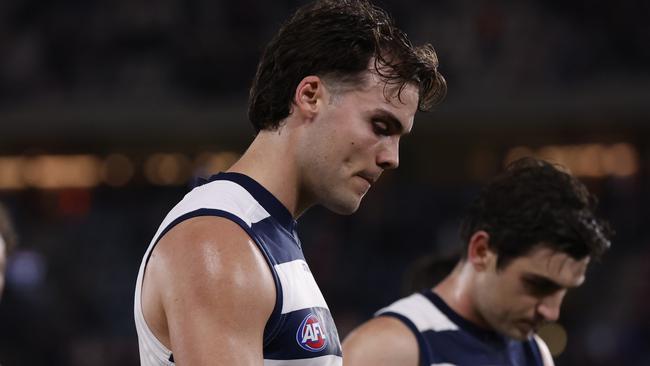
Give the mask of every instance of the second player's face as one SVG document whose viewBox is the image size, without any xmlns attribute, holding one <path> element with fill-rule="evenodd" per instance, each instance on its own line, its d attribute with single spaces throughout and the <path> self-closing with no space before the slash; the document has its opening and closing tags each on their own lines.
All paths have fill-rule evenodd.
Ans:
<svg viewBox="0 0 650 366">
<path fill-rule="evenodd" d="M 342 214 L 350 214 L 357 210 L 362 198 L 384 170 L 396 168 L 399 163 L 399 138 L 411 130 L 418 101 L 418 89 L 413 85 L 406 85 L 398 99 L 397 89 L 387 85 L 374 75 L 370 75 L 365 85 L 357 89 L 329 95 L 329 100 L 322 105 L 319 113 L 310 127 L 309 137 L 301 141 L 301 163 L 304 176 L 305 188 L 312 201 L 323 205 L 332 211 Z"/>
<path fill-rule="evenodd" d="M 525 339 L 543 323 L 557 320 L 559 316 L 562 302 L 568 288 L 577 287 L 584 282 L 585 274 L 589 261 L 589 257 L 578 260 L 573 258 L 566 253 L 555 251 L 547 247 L 541 246 L 536 248 L 526 256 L 516 258 L 499 271 L 495 269 L 495 260 L 477 285 L 476 302 L 479 312 L 489 326 L 498 332 L 516 339 Z"/>
</svg>

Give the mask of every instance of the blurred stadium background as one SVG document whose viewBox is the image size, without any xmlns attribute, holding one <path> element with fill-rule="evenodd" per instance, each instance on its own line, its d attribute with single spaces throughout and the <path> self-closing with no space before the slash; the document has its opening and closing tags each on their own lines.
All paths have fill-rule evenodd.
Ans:
<svg viewBox="0 0 650 366">
<path fill-rule="evenodd" d="M 18 251 L 9 259 L 6 290 L 0 305 L 0 362 L 4 365 L 138 365 L 137 342 L 132 317 L 133 287 L 142 254 L 164 215 L 186 192 L 193 178 L 226 169 L 254 137 L 246 117 L 246 94 L 261 50 L 285 17 L 304 1 L 115 0 L 74 1 L 0 0 L 0 199 L 13 215 L 20 238 Z M 461 212 L 482 184 L 516 156 L 533 155 L 563 163 L 601 197 L 601 210 L 618 231 L 611 251 L 591 269 L 585 286 L 568 294 L 559 325 L 544 330 L 560 365 L 650 365 L 650 282 L 649 210 L 650 198 L 650 2 L 640 0 L 596 1 L 557 1 L 383 0 L 383 4 L 416 43 L 431 42 L 439 53 L 442 71 L 449 83 L 448 99 L 434 112 L 417 116 L 413 135 L 403 140 L 400 170 L 386 174 L 368 195 L 357 214 L 343 218 L 316 207 L 298 222 L 306 254 L 337 321 L 341 335 L 402 294 L 408 268 L 425 257 L 442 258 L 459 246 L 456 231 Z"/>
</svg>

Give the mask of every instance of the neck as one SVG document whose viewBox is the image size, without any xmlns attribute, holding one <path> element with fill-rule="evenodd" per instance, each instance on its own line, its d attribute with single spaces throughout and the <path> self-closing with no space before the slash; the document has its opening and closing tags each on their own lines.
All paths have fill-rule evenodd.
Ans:
<svg viewBox="0 0 650 366">
<path fill-rule="evenodd" d="M 446 278 L 433 288 L 434 292 L 443 299 L 448 306 L 463 318 L 480 327 L 489 327 L 476 308 L 473 294 L 474 272 L 469 263 L 465 260 L 461 260 L 450 274 Z"/>
<path fill-rule="evenodd" d="M 287 208 L 294 218 L 298 218 L 304 209 L 299 206 L 300 201 L 299 178 L 292 148 L 292 139 L 285 127 L 281 127 L 276 131 L 260 131 L 244 154 L 228 171 L 242 173 L 255 180 L 270 192 Z"/>
</svg>

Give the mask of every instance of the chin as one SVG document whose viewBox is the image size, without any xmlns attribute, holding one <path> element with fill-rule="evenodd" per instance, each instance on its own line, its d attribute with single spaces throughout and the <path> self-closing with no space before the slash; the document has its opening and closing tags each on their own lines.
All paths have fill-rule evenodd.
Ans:
<svg viewBox="0 0 650 366">
<path fill-rule="evenodd" d="M 335 213 L 342 215 L 350 215 L 357 211 L 360 205 L 361 199 L 357 199 L 355 200 L 332 200 L 323 204 L 326 208 Z"/>
</svg>

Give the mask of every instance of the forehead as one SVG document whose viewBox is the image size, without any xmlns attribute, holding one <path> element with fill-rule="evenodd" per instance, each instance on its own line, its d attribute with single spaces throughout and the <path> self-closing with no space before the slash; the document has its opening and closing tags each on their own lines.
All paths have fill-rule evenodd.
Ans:
<svg viewBox="0 0 650 366">
<path fill-rule="evenodd" d="M 414 113 L 417 108 L 419 93 L 417 85 L 413 83 L 408 82 L 404 84 L 402 82 L 393 80 L 388 81 L 380 76 L 375 70 L 368 70 L 363 79 L 364 81 L 358 90 L 367 94 L 367 96 L 382 98 L 383 102 L 391 104 L 399 108 L 405 108 L 414 107 L 412 111 Z"/>
<path fill-rule="evenodd" d="M 568 288 L 580 286 L 584 281 L 587 268 L 590 260 L 589 256 L 581 259 L 576 259 L 564 252 L 557 251 L 547 247 L 541 246 L 535 248 L 527 255 L 514 259 L 509 266 L 511 269 L 519 274 L 524 274 L 535 275 L 547 278 L 552 281 L 563 287 Z"/>
<path fill-rule="evenodd" d="M 417 86 L 409 82 L 403 86 L 399 83 L 390 83 L 380 77 L 376 72 L 368 71 L 363 79 L 363 83 L 348 91 L 341 93 L 343 98 L 348 97 L 348 103 L 356 107 L 371 111 L 379 110 L 387 112 L 397 117 L 404 126 L 406 132 L 410 131 L 418 105 L 419 93 Z"/>
</svg>

